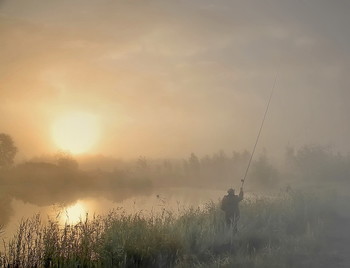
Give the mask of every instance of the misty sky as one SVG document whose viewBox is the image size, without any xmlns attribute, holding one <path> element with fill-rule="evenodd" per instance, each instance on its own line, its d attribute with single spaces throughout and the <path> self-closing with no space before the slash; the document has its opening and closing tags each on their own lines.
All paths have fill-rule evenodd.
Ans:
<svg viewBox="0 0 350 268">
<path fill-rule="evenodd" d="M 140 1 L 96 0 L 32 0 L 0 0 L 0 131 L 12 135 L 23 158 L 57 151 L 50 132 L 54 122 L 63 115 L 79 111 L 90 113 L 97 117 L 101 134 L 100 140 L 89 153 L 129 157 L 144 155 L 152 157 L 166 157 L 187 156 L 191 151 L 202 155 L 222 149 L 226 151 L 252 149 L 277 70 L 279 74 L 269 113 L 259 146 L 273 152 L 283 152 L 287 145 L 298 147 L 305 144 L 316 143 L 334 146 L 336 150 L 350 151 L 349 99 L 350 2 L 321 0 L 269 1 L 147 0 Z"/>
</svg>

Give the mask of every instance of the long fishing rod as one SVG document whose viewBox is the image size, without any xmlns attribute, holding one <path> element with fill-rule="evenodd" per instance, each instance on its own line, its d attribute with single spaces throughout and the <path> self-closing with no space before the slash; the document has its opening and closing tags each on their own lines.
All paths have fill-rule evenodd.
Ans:
<svg viewBox="0 0 350 268">
<path fill-rule="evenodd" d="M 277 70 L 275 77 L 273 85 L 269 99 L 264 115 L 261 126 L 260 127 L 256 140 L 254 146 L 251 156 L 249 160 L 248 165 L 246 169 L 244 177 L 241 181 L 241 188 L 243 188 L 248 172 L 254 155 L 257 145 L 259 141 L 260 136 L 263 128 L 266 117 L 267 114 L 270 106 L 271 101 L 274 91 L 278 75 L 278 71 Z"/>
</svg>

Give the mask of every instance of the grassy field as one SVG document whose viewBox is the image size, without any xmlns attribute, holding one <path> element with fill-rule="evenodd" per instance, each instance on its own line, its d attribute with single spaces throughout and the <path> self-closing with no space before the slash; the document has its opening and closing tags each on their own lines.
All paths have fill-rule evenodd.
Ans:
<svg viewBox="0 0 350 268">
<path fill-rule="evenodd" d="M 4 243 L 5 248 L 0 256 L 0 264 L 4 267 L 270 267 L 320 267 L 332 258 L 327 255 L 325 234 L 336 215 L 332 205 L 334 198 L 333 194 L 305 193 L 292 191 L 272 198 L 256 198 L 244 201 L 241 205 L 241 217 L 238 227 L 239 231 L 235 234 L 231 227 L 225 225 L 223 213 L 215 203 L 209 203 L 203 208 L 192 208 L 175 213 L 165 210 L 159 215 L 145 215 L 141 212 L 131 215 L 119 210 L 111 211 L 107 216 L 89 216 L 87 220 L 74 225 L 60 225 L 57 219 L 52 219 L 47 223 L 43 224 L 39 214 L 21 222 L 17 232 L 10 241 Z"/>
</svg>

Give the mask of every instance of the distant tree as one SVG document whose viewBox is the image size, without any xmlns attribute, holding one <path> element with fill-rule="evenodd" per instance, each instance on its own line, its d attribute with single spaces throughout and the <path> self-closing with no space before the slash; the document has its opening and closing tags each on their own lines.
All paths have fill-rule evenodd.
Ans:
<svg viewBox="0 0 350 268">
<path fill-rule="evenodd" d="M 254 183 L 260 188 L 264 190 L 267 190 L 268 188 L 272 188 L 277 186 L 279 182 L 279 173 L 277 169 L 271 164 L 268 158 L 264 152 L 259 158 L 259 159 L 253 162 L 251 174 L 251 179 L 253 183 Z"/>
<path fill-rule="evenodd" d="M 73 158 L 72 155 L 66 152 L 58 152 L 55 157 L 56 159 L 57 165 L 62 168 L 68 170 L 78 170 L 79 165 L 76 159 Z"/>
<path fill-rule="evenodd" d="M 343 156 L 342 154 L 333 152 L 332 148 L 328 146 L 324 146 L 315 144 L 304 146 L 295 153 L 288 159 L 292 159 L 293 167 L 295 171 L 299 173 L 302 179 L 307 180 L 333 180 L 348 180 L 350 176 L 349 160 L 350 160 L 347 156 Z"/>
<path fill-rule="evenodd" d="M 145 156 L 140 156 L 137 161 L 137 167 L 142 170 L 147 170 L 149 166 L 147 159 Z"/>
<path fill-rule="evenodd" d="M 188 164 L 190 175 L 194 176 L 195 177 L 199 175 L 200 169 L 200 162 L 197 156 L 193 153 L 192 152 L 188 160 Z"/>
<path fill-rule="evenodd" d="M 12 165 L 16 154 L 17 152 L 17 148 L 14 144 L 12 137 L 9 135 L 4 133 L 0 133 L 0 168 L 8 167 Z"/>
</svg>

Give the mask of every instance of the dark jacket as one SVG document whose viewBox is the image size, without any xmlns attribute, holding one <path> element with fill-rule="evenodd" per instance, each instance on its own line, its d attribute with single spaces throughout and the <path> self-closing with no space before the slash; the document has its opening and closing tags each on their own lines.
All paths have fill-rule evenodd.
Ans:
<svg viewBox="0 0 350 268">
<path fill-rule="evenodd" d="M 243 191 L 241 190 L 239 194 L 240 195 L 235 195 L 232 193 L 225 195 L 222 201 L 221 208 L 226 214 L 227 217 L 239 217 L 240 213 L 239 208 L 239 202 L 243 200 Z"/>
</svg>

